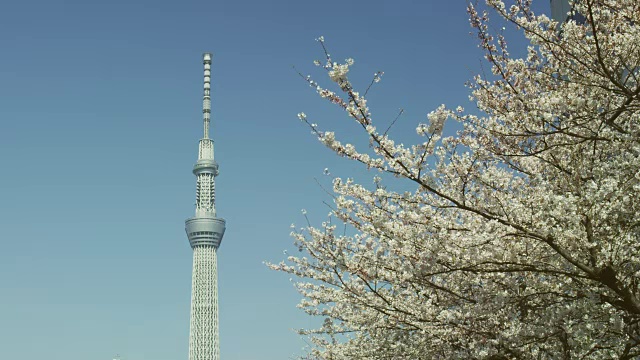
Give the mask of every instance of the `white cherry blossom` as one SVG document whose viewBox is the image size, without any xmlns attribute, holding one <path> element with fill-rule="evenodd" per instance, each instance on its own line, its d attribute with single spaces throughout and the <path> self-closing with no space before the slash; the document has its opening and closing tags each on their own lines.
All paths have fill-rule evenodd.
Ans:
<svg viewBox="0 0 640 360">
<path fill-rule="evenodd" d="M 530 10 L 530 0 L 511 1 L 487 0 L 487 13 L 469 4 L 468 14 L 491 68 L 491 75 L 473 78 L 470 97 L 481 112 L 472 115 L 460 107 L 441 106 L 428 114 L 429 124 L 419 124 L 416 130 L 422 141 L 405 147 L 377 129 L 364 95 L 353 87 L 347 75 L 353 62 L 334 63 L 320 38 L 327 62 L 322 67 L 340 91 L 334 92 L 305 77 L 320 96 L 345 111 L 347 116 L 362 127 L 362 136 L 369 139 L 371 149 L 341 142 L 338 134 L 311 126 L 312 131 L 332 152 L 382 172 L 392 174 L 413 192 L 388 191 L 383 178 L 376 175 L 372 186 L 357 184 L 352 178 L 333 180 L 334 206 L 331 217 L 320 225 L 293 229 L 292 235 L 300 253 L 270 267 L 297 276 L 296 285 L 303 298 L 299 306 L 307 313 L 325 319 L 319 328 L 299 331 L 311 338 L 308 359 L 631 359 L 640 357 L 640 79 L 640 8 L 636 0 L 583 0 L 575 3 L 575 11 L 586 18 L 585 23 L 557 23 Z M 517 26 L 531 43 L 522 59 L 509 54 L 503 31 L 493 34 L 488 24 L 490 12 Z M 447 119 L 461 123 L 462 129 L 454 136 L 440 138 Z M 353 231 L 345 233 L 343 222 Z"/>
</svg>

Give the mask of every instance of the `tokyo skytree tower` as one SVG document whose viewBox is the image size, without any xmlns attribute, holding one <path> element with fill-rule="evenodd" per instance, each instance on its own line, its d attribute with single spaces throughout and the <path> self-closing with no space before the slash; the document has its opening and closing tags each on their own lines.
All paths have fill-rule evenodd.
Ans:
<svg viewBox="0 0 640 360">
<path fill-rule="evenodd" d="M 204 132 L 203 137 L 199 142 L 199 148 L 198 159 L 192 171 L 197 178 L 196 189 L 196 202 L 195 217 L 186 220 L 185 225 L 187 235 L 193 251 L 192 289 L 190 317 L 189 360 L 219 360 L 218 300 L 217 287 L 217 250 L 220 245 L 225 229 L 225 220 L 216 217 L 215 200 L 215 178 L 218 174 L 218 166 L 214 159 L 214 142 L 209 137 L 210 116 L 211 110 L 210 88 L 212 53 L 203 53 L 204 75 L 203 117 Z"/>
</svg>

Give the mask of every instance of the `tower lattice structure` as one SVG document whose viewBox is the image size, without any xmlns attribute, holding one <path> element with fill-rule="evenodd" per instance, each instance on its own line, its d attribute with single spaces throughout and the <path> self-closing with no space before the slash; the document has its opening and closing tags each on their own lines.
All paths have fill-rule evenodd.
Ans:
<svg viewBox="0 0 640 360">
<path fill-rule="evenodd" d="M 215 198 L 215 178 L 218 174 L 218 165 L 214 159 L 214 142 L 209 136 L 211 109 L 210 87 L 212 54 L 206 52 L 203 56 L 204 72 L 204 85 L 203 108 L 204 136 L 199 142 L 198 159 L 192 171 L 196 177 L 196 202 L 195 217 L 186 220 L 185 228 L 193 253 L 192 288 L 190 316 L 189 360 L 219 360 L 218 296 L 217 287 L 217 252 L 223 237 L 225 229 L 225 220 L 216 217 Z"/>
</svg>

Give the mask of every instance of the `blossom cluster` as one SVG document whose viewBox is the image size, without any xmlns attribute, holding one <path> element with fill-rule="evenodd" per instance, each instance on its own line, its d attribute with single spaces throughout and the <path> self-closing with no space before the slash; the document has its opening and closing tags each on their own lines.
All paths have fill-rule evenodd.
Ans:
<svg viewBox="0 0 640 360">
<path fill-rule="evenodd" d="M 471 84 L 471 95 L 482 114 L 470 114 L 460 107 L 451 110 L 443 105 L 428 114 L 428 124 L 419 124 L 416 130 L 423 141 L 409 147 L 398 143 L 376 128 L 364 95 L 353 88 L 348 76 L 353 61 L 333 62 L 320 38 L 327 60 L 318 63 L 340 90 L 331 91 L 306 78 L 320 96 L 341 107 L 360 126 L 373 147 L 364 149 L 339 141 L 336 134 L 307 122 L 318 139 L 334 152 L 410 184 L 414 190 L 406 192 L 389 191 L 380 177 L 375 177 L 373 188 L 358 184 L 352 179 L 333 179 L 334 207 L 331 218 L 320 225 L 294 229 L 292 235 L 302 253 L 270 267 L 299 277 L 296 285 L 303 296 L 300 307 L 310 314 L 326 319 L 320 328 L 300 331 L 312 338 L 311 356 L 320 359 L 591 359 L 640 357 L 640 81 L 640 9 L 636 0 L 583 0 L 574 3 L 574 11 L 584 15 L 584 24 L 571 21 L 559 24 L 530 10 L 531 0 L 517 0 L 510 7 L 500 0 L 486 0 L 487 11 L 470 4 L 467 11 L 493 75 L 476 77 Z M 503 33 L 493 34 L 488 24 L 490 12 L 517 26 L 531 43 L 522 59 L 510 55 Z M 462 129 L 454 136 L 441 139 L 447 119 L 461 123 Z M 344 233 L 342 224 L 347 224 L 354 233 Z"/>
</svg>

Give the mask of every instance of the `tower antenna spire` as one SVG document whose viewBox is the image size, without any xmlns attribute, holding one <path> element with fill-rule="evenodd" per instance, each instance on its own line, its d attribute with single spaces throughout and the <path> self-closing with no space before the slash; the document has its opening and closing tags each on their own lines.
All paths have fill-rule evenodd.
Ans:
<svg viewBox="0 0 640 360">
<path fill-rule="evenodd" d="M 210 86 L 211 78 L 211 69 L 212 57 L 213 57 L 211 53 L 203 53 L 204 75 L 204 83 L 203 106 L 203 114 L 204 130 L 204 134 L 203 138 L 208 140 L 209 136 L 210 119 L 211 109 Z"/>
</svg>

